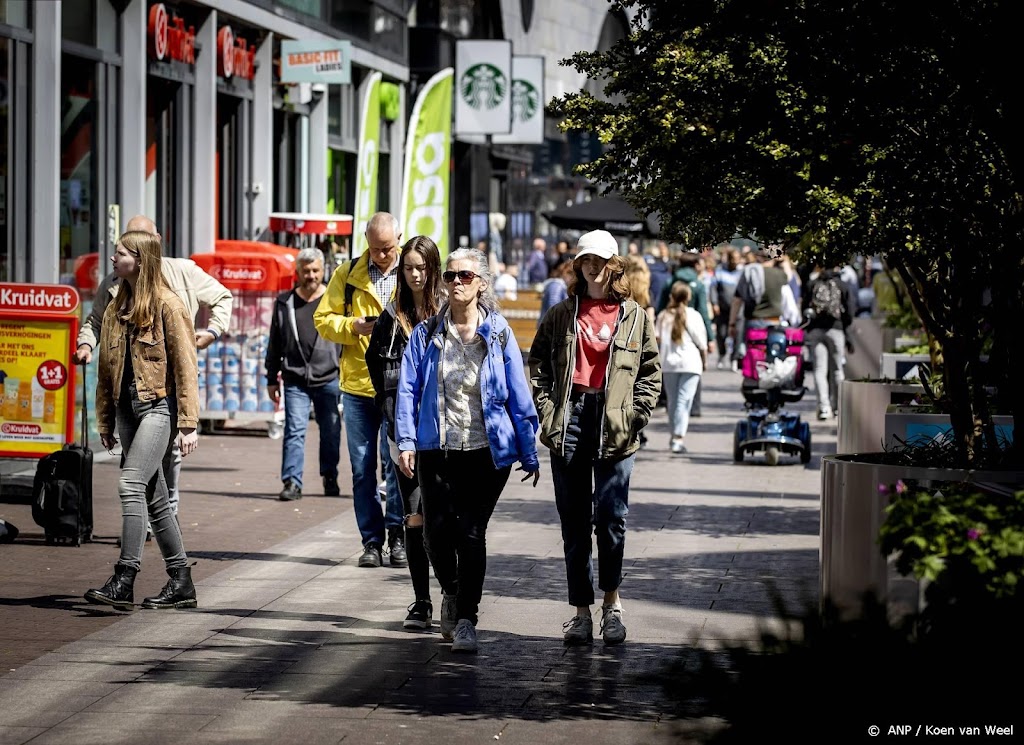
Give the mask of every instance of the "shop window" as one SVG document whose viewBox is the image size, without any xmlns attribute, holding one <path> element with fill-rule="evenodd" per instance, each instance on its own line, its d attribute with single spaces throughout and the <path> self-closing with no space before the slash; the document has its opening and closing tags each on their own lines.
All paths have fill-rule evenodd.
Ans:
<svg viewBox="0 0 1024 745">
<path fill-rule="evenodd" d="M 164 240 L 165 252 L 169 255 L 186 255 L 191 252 L 191 247 L 178 245 L 181 241 L 177 233 L 177 162 L 175 148 L 177 129 L 180 84 L 150 76 L 147 86 L 147 136 L 145 213 L 154 219 Z"/>
<path fill-rule="evenodd" d="M 9 166 L 10 139 L 11 134 L 9 101 L 10 83 L 9 71 L 10 67 L 10 43 L 7 38 L 0 37 L 0 281 L 9 281 L 10 277 L 8 267 L 11 262 L 9 251 L 10 242 L 8 222 Z"/>
<path fill-rule="evenodd" d="M 101 213 L 98 195 L 96 150 L 98 138 L 97 64 L 65 53 L 62 58 L 61 86 L 60 239 L 61 276 L 65 277 L 74 273 L 76 259 L 96 250 Z"/>
<path fill-rule="evenodd" d="M 0 22 L 12 26 L 23 28 L 27 28 L 30 26 L 31 4 L 31 0 L 0 0 Z"/>
<path fill-rule="evenodd" d="M 63 39 L 80 43 L 89 46 L 94 46 L 96 41 L 96 22 L 97 0 L 76 0 L 72 2 L 65 2 L 61 4 L 61 15 L 62 35 Z"/>
</svg>

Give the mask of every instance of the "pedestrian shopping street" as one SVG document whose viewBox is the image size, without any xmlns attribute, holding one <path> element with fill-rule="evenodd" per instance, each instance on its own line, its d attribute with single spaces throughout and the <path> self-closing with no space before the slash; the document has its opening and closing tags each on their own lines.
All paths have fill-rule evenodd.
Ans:
<svg viewBox="0 0 1024 745">
<path fill-rule="evenodd" d="M 542 448 L 542 479 L 535 490 L 511 478 L 489 528 L 489 562 L 479 620 L 480 653 L 472 657 L 453 655 L 435 628 L 441 593 L 434 585 L 435 627 L 431 633 L 403 631 L 402 620 L 412 597 L 407 569 L 356 567 L 361 548 L 349 497 L 350 475 L 342 470 L 342 498 L 320 498 L 313 486 L 299 502 L 278 502 L 280 443 L 261 434 L 209 434 L 183 466 L 181 521 L 200 596 L 197 610 L 121 613 L 86 604 L 81 594 L 106 579 L 118 553 L 114 540 L 120 529 L 116 460 L 96 465 L 96 542 L 79 548 L 46 546 L 26 504 L 0 503 L 0 516 L 23 529 L 17 542 L 0 548 L 0 743 L 17 743 L 403 743 L 658 743 L 676 736 L 675 707 L 655 675 L 696 645 L 712 648 L 724 641 L 756 640 L 762 627 L 780 628 L 771 592 L 778 591 L 795 614 L 818 600 L 819 458 L 835 449 L 835 423 L 816 421 L 812 395 L 792 407 L 811 420 L 815 454 L 806 468 L 795 457 L 773 467 L 760 462 L 732 463 L 732 432 L 743 411 L 738 374 L 710 369 L 705 376 L 703 417 L 692 420 L 686 456 L 670 455 L 665 410 L 658 408 L 633 474 L 622 594 L 628 638 L 620 647 L 564 648 L 561 625 L 573 614 L 566 602 L 561 542 L 549 471 Z M 156 544 L 149 543 L 135 592 L 138 598 L 158 589 L 165 579 Z M 317 485 L 315 425 L 307 439 L 306 484 Z"/>
</svg>

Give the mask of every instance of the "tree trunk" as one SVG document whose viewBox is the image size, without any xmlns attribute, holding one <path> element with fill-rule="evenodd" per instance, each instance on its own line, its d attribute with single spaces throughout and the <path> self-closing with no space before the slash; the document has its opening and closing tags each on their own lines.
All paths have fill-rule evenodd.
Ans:
<svg viewBox="0 0 1024 745">
<path fill-rule="evenodd" d="M 943 344 L 944 356 L 947 362 L 943 368 L 943 378 L 946 394 L 950 402 L 949 414 L 955 440 L 958 447 L 958 456 L 964 459 L 963 467 L 976 467 L 981 454 L 980 447 L 983 442 L 983 425 L 976 404 L 977 384 L 977 359 L 969 345 L 965 345 L 948 335 Z"/>
</svg>

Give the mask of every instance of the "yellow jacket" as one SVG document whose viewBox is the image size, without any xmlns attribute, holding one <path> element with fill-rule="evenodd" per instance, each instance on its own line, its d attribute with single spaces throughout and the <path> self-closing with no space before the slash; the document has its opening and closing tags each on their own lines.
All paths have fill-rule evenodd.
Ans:
<svg viewBox="0 0 1024 745">
<path fill-rule="evenodd" d="M 369 253 L 367 250 L 354 261 L 343 264 L 334 271 L 313 317 L 315 327 L 320 335 L 327 340 L 341 345 L 340 376 L 341 391 L 355 395 L 373 398 L 376 394 L 364 359 L 371 335 L 358 335 L 352 330 L 355 320 L 365 316 L 380 316 L 385 306 L 393 298 L 379 299 L 369 275 Z M 351 286 L 351 305 L 346 308 L 346 284 Z"/>
</svg>

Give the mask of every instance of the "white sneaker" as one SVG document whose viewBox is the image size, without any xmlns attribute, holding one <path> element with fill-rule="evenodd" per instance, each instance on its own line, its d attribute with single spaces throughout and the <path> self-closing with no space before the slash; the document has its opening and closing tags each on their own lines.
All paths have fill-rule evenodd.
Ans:
<svg viewBox="0 0 1024 745">
<path fill-rule="evenodd" d="M 687 451 L 684 445 L 683 440 L 673 440 L 671 444 L 671 452 L 674 454 L 685 454 Z"/>
<path fill-rule="evenodd" d="M 452 652 L 461 653 L 476 653 L 478 649 L 477 636 L 475 628 L 471 622 L 467 619 L 460 619 L 455 630 L 452 646 Z"/>
<path fill-rule="evenodd" d="M 455 595 L 443 594 L 439 623 L 440 631 L 443 638 L 447 640 L 452 640 L 457 626 L 457 608 Z"/>
<path fill-rule="evenodd" d="M 593 641 L 593 618 L 589 615 L 576 615 L 563 625 L 563 640 L 566 645 L 571 646 L 587 644 Z"/>
<path fill-rule="evenodd" d="M 622 611 L 621 606 L 602 606 L 602 612 L 601 631 L 604 643 L 607 645 L 615 645 L 624 642 L 626 638 L 626 628 L 622 621 Z"/>
<path fill-rule="evenodd" d="M 823 407 L 819 409 L 818 415 L 818 419 L 824 421 L 832 418 L 833 414 L 830 407 Z"/>
</svg>

